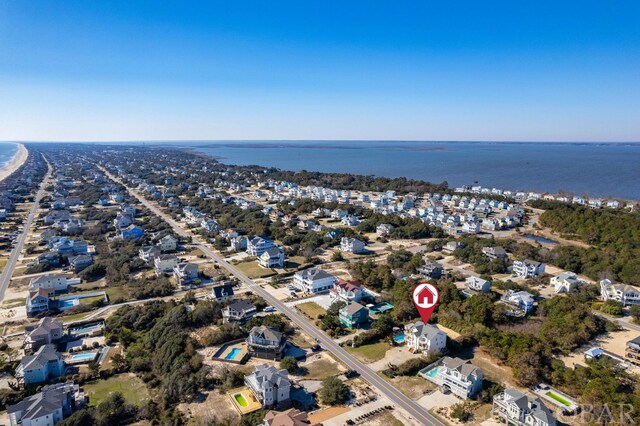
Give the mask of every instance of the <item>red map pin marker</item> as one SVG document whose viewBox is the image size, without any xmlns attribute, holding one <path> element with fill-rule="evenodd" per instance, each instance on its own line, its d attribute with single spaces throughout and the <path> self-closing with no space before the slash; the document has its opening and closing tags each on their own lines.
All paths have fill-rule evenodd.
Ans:
<svg viewBox="0 0 640 426">
<path fill-rule="evenodd" d="M 439 293 L 436 287 L 429 283 L 421 283 L 414 288 L 413 295 L 413 301 L 424 323 L 427 324 L 436 306 L 439 299 Z"/>
</svg>

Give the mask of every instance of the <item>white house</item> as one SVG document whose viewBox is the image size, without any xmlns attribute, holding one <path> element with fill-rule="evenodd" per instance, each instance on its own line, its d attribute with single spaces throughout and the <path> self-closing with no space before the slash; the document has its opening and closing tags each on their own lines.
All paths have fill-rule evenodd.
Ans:
<svg viewBox="0 0 640 426">
<path fill-rule="evenodd" d="M 247 253 L 252 256 L 260 257 L 264 252 L 270 249 L 275 246 L 271 240 L 264 238 L 256 236 L 256 237 L 252 238 L 247 241 Z"/>
<path fill-rule="evenodd" d="M 446 351 L 446 343 L 447 337 L 445 333 L 437 328 L 436 326 L 428 324 L 425 325 L 423 321 L 416 321 L 418 322 L 407 324 L 405 327 L 405 341 L 410 352 L 417 353 L 433 353 Z"/>
<path fill-rule="evenodd" d="M 35 291 L 39 289 L 52 290 L 56 292 L 64 292 L 68 290 L 69 284 L 66 275 L 54 274 L 48 274 L 33 278 L 32 278 L 29 284 L 29 291 Z"/>
<path fill-rule="evenodd" d="M 273 366 L 264 364 L 256 367 L 255 371 L 251 374 L 245 377 L 245 383 L 255 396 L 264 406 L 269 407 L 277 406 L 280 407 L 286 407 L 291 403 L 290 396 L 291 382 L 288 378 L 288 374 L 286 370 L 278 370 Z"/>
<path fill-rule="evenodd" d="M 491 292 L 492 282 L 475 276 L 471 276 L 466 278 L 465 283 L 466 287 L 470 290 L 480 292 L 487 293 Z"/>
<path fill-rule="evenodd" d="M 341 239 L 340 250 L 344 252 L 355 253 L 359 253 L 363 252 L 365 248 L 365 243 L 360 240 L 355 238 L 351 238 L 343 237 Z"/>
<path fill-rule="evenodd" d="M 313 294 L 329 292 L 333 288 L 336 278 L 332 275 L 315 267 L 296 272 L 293 278 L 292 285 L 300 290 L 304 292 Z"/>
<path fill-rule="evenodd" d="M 550 284 L 554 286 L 555 293 L 560 293 L 571 292 L 580 285 L 584 283 L 577 278 L 576 274 L 572 272 L 564 272 L 560 274 L 551 278 Z"/>
<path fill-rule="evenodd" d="M 534 296 L 526 291 L 520 291 L 508 290 L 503 297 L 503 301 L 507 303 L 515 306 L 522 310 L 525 314 L 529 314 L 533 309 L 535 302 Z"/>
<path fill-rule="evenodd" d="M 389 233 L 394 229 L 393 225 L 389 224 L 381 224 L 376 227 L 376 232 L 379 236 L 383 237 L 389 235 Z"/>
<path fill-rule="evenodd" d="M 158 245 L 162 252 L 175 251 L 177 248 L 177 240 L 171 235 L 167 235 L 165 236 L 159 240 Z"/>
<path fill-rule="evenodd" d="M 604 301 L 611 300 L 617 301 L 621 303 L 625 306 L 631 305 L 640 304 L 640 290 L 634 286 L 616 283 L 612 283 L 609 279 L 604 279 L 600 281 L 601 292 L 601 296 Z"/>
<path fill-rule="evenodd" d="M 269 249 L 263 252 L 258 258 L 258 262 L 262 268 L 280 268 L 284 267 L 285 263 L 285 253 L 284 248 L 280 246 L 276 246 Z"/>
<path fill-rule="evenodd" d="M 43 383 L 52 378 L 60 377 L 64 372 L 64 363 L 61 354 L 57 352 L 54 345 L 50 344 L 42 345 L 33 355 L 24 356 L 17 368 L 15 376 L 19 381 L 25 385 Z"/>
<path fill-rule="evenodd" d="M 330 291 L 330 295 L 333 301 L 341 300 L 347 303 L 356 302 L 360 302 L 364 296 L 364 292 L 361 286 L 361 283 L 357 281 L 348 281 L 340 279 L 334 283 L 334 287 Z"/>
<path fill-rule="evenodd" d="M 519 276 L 523 278 L 527 278 L 534 277 L 541 275 L 545 272 L 545 264 L 543 263 L 527 259 L 521 261 L 519 260 L 513 262 L 513 272 Z"/>
<path fill-rule="evenodd" d="M 175 255 L 165 254 L 154 258 L 154 262 L 155 270 L 156 274 L 171 273 L 175 267 L 178 263 L 178 259 Z"/>
<path fill-rule="evenodd" d="M 79 386 L 70 381 L 66 383 L 59 383 L 42 387 L 41 391 L 25 398 L 16 404 L 7 406 L 7 413 L 9 417 L 9 424 L 12 426 L 53 426 L 70 415 L 77 409 L 82 407 L 85 402 L 85 395 L 80 390 Z"/>
<path fill-rule="evenodd" d="M 433 382 L 439 386 L 445 391 L 449 391 L 460 398 L 467 399 L 473 398 L 476 394 L 482 390 L 483 380 L 483 374 L 481 369 L 471 364 L 470 361 L 458 358 L 444 357 L 435 365 L 431 365 L 419 372 L 419 375 Z M 435 375 L 431 372 L 436 369 Z"/>
<path fill-rule="evenodd" d="M 502 418 L 506 424 L 517 426 L 555 426 L 557 423 L 550 410 L 537 398 L 530 397 L 513 388 L 507 388 L 504 392 L 495 395 L 493 399 L 493 404 L 492 413 Z"/>
<path fill-rule="evenodd" d="M 174 266 L 173 271 L 173 275 L 179 285 L 183 285 L 190 284 L 199 278 L 199 268 L 197 264 L 189 262 L 179 262 Z"/>
</svg>

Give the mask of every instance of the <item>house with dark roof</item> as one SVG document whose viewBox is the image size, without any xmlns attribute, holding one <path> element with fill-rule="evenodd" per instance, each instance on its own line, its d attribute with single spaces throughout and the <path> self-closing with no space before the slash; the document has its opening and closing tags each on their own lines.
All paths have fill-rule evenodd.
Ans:
<svg viewBox="0 0 640 426">
<path fill-rule="evenodd" d="M 513 388 L 508 388 L 503 392 L 495 395 L 493 399 L 493 404 L 492 413 L 502 418 L 506 424 L 517 426 L 555 426 L 557 423 L 550 410 L 543 404 L 539 398 L 528 396 Z"/>
<path fill-rule="evenodd" d="M 224 322 L 231 322 L 244 323 L 250 319 L 254 316 L 256 312 L 256 308 L 253 304 L 246 300 L 236 300 L 225 307 L 222 312 Z"/>
<path fill-rule="evenodd" d="M 52 426 L 61 421 L 70 415 L 85 404 L 85 395 L 80 390 L 79 386 L 70 381 L 66 383 L 59 383 L 42 387 L 41 391 L 25 398 L 16 404 L 7 407 L 7 412 L 11 426 Z"/>
<path fill-rule="evenodd" d="M 273 366 L 264 364 L 256 367 L 255 372 L 245 377 L 245 384 L 262 404 L 265 407 L 287 407 L 291 405 L 290 392 L 292 384 L 288 378 L 288 374 L 286 370 L 278 370 Z"/>
<path fill-rule="evenodd" d="M 228 301 L 232 301 L 234 298 L 234 294 L 233 285 L 229 284 L 222 284 L 224 285 L 219 285 L 212 287 L 211 296 L 212 299 L 220 303 Z"/>
<path fill-rule="evenodd" d="M 63 337 L 64 332 L 62 323 L 50 317 L 43 317 L 35 324 L 25 326 L 23 345 L 25 352 L 32 352 L 37 350 L 44 345 L 53 343 Z"/>
<path fill-rule="evenodd" d="M 50 344 L 42 345 L 33 355 L 24 356 L 16 370 L 15 378 L 24 385 L 43 383 L 50 379 L 60 377 L 64 372 L 64 362 L 60 353 L 57 352 L 54 345 Z"/>
<path fill-rule="evenodd" d="M 248 352 L 252 357 L 274 360 L 279 360 L 283 358 L 287 341 L 283 334 L 272 328 L 265 326 L 252 327 L 246 341 Z"/>
<path fill-rule="evenodd" d="M 146 262 L 153 262 L 155 258 L 161 256 L 161 250 L 158 246 L 154 245 L 148 245 L 142 246 L 139 250 L 138 255 L 140 259 Z"/>
<path fill-rule="evenodd" d="M 339 300 L 343 301 L 347 303 L 354 302 L 359 302 L 363 299 L 364 291 L 360 282 L 358 281 L 348 281 L 339 279 L 334 283 L 334 287 L 330 290 L 330 294 L 331 298 L 335 301 Z"/>
</svg>

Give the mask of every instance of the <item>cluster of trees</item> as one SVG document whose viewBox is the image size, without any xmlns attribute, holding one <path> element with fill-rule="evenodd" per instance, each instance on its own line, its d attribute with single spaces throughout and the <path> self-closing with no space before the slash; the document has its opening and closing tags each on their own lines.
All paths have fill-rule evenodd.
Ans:
<svg viewBox="0 0 640 426">
<path fill-rule="evenodd" d="M 64 426 L 87 426 L 91 425 L 104 426 L 109 426 L 115 424 L 129 424 L 136 421 L 141 421 L 156 417 L 159 413 L 158 408 L 153 401 L 140 408 L 132 404 L 127 403 L 123 396 L 120 392 L 112 392 L 107 395 L 105 399 L 96 406 L 77 411 L 70 416 L 57 424 Z"/>
<path fill-rule="evenodd" d="M 198 390 L 208 385 L 207 376 L 208 369 L 203 365 L 201 356 L 196 351 L 197 343 L 188 333 L 193 328 L 208 324 L 216 320 L 217 307 L 214 302 L 199 302 L 191 313 L 184 303 L 154 301 L 141 305 L 124 307 L 115 312 L 106 322 L 105 333 L 109 342 L 119 341 L 125 348 L 128 368 L 137 374 L 151 387 L 157 390 L 159 406 L 163 410 L 167 410 L 180 402 L 189 401 L 197 394 Z"/>
<path fill-rule="evenodd" d="M 628 284 L 640 285 L 640 212 L 631 212 L 622 210 L 600 209 L 592 209 L 582 206 L 546 201 L 538 201 L 531 205 L 546 210 L 540 217 L 540 224 L 546 226 L 568 238 L 578 239 L 593 246 L 589 248 L 569 246 L 554 249 L 554 265 L 588 275 L 591 279 L 598 279 L 605 275 Z"/>
<path fill-rule="evenodd" d="M 297 172 L 289 171 L 284 171 L 273 168 L 267 170 L 267 177 L 277 180 L 281 180 L 298 183 L 300 185 L 305 186 L 310 185 L 327 187 L 335 189 L 340 189 L 366 191 L 374 191 L 379 192 L 391 190 L 395 191 L 400 194 L 413 192 L 417 193 L 436 192 L 443 192 L 447 190 L 448 186 L 447 182 L 436 184 L 418 180 L 408 179 L 403 177 L 397 178 L 391 178 L 348 174 L 346 173 L 329 173 L 302 171 Z"/>
<path fill-rule="evenodd" d="M 536 321 L 529 321 L 525 327 L 516 327 L 512 330 L 501 328 L 480 327 L 475 334 L 475 338 L 495 357 L 513 368 L 514 376 L 520 385 L 528 386 L 543 382 L 552 382 L 552 354 L 557 353 L 566 354 L 580 346 L 586 344 L 596 336 L 606 331 L 611 324 L 593 314 L 587 305 L 581 303 L 571 294 L 567 297 L 556 297 L 542 301 L 539 307 L 540 318 Z"/>
<path fill-rule="evenodd" d="M 361 232 L 375 232 L 378 225 L 385 224 L 389 224 L 393 225 L 393 229 L 389 233 L 388 237 L 392 239 L 409 239 L 432 238 L 441 238 L 445 236 L 445 232 L 440 227 L 431 226 L 416 218 L 402 218 L 396 215 L 383 215 L 379 213 L 374 213 L 370 210 L 366 210 L 365 217 L 366 219 L 357 226 L 357 230 Z"/>
</svg>

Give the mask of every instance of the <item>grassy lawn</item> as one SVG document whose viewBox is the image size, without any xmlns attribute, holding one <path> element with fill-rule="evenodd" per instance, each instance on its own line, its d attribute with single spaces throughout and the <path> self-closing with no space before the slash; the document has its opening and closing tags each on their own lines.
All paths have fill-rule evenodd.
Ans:
<svg viewBox="0 0 640 426">
<path fill-rule="evenodd" d="M 562 404 L 568 407 L 571 406 L 571 403 L 559 395 L 556 394 L 552 392 L 548 392 L 547 395 L 548 396 L 553 399 Z"/>
<path fill-rule="evenodd" d="M 119 299 L 130 300 L 131 298 L 126 288 L 122 287 L 107 287 L 103 289 L 107 294 L 109 298 L 110 303 L 113 303 L 113 301 Z"/>
<path fill-rule="evenodd" d="M 377 361 L 383 358 L 388 350 L 392 347 L 387 342 L 382 342 L 362 346 L 354 348 L 347 346 L 344 347 L 346 350 L 355 355 L 359 358 L 364 362 L 369 363 Z"/>
<path fill-rule="evenodd" d="M 269 277 L 276 274 L 275 270 L 262 268 L 255 260 L 250 262 L 245 262 L 237 264 L 236 267 L 251 278 L 260 278 Z"/>
<path fill-rule="evenodd" d="M 83 298 L 79 299 L 80 304 L 85 305 L 91 305 L 93 302 L 98 301 L 104 300 L 104 297 L 102 296 L 93 296 L 95 297 L 91 297 Z"/>
<path fill-rule="evenodd" d="M 302 366 L 306 372 L 300 376 L 301 380 L 320 380 L 325 378 L 329 376 L 334 376 L 340 374 L 342 371 L 337 363 L 326 359 L 321 359 L 308 363 L 306 363 Z"/>
<path fill-rule="evenodd" d="M 325 314 L 327 311 L 315 302 L 304 302 L 306 303 L 296 304 L 296 308 L 313 319 L 318 319 L 319 316 Z"/>
<path fill-rule="evenodd" d="M 150 398 L 149 397 L 146 387 L 142 381 L 133 374 L 121 374 L 104 380 L 100 380 L 90 383 L 84 385 L 84 391 L 89 397 L 89 406 L 95 406 L 105 399 L 110 392 L 120 392 L 126 401 L 139 406 Z"/>
</svg>

